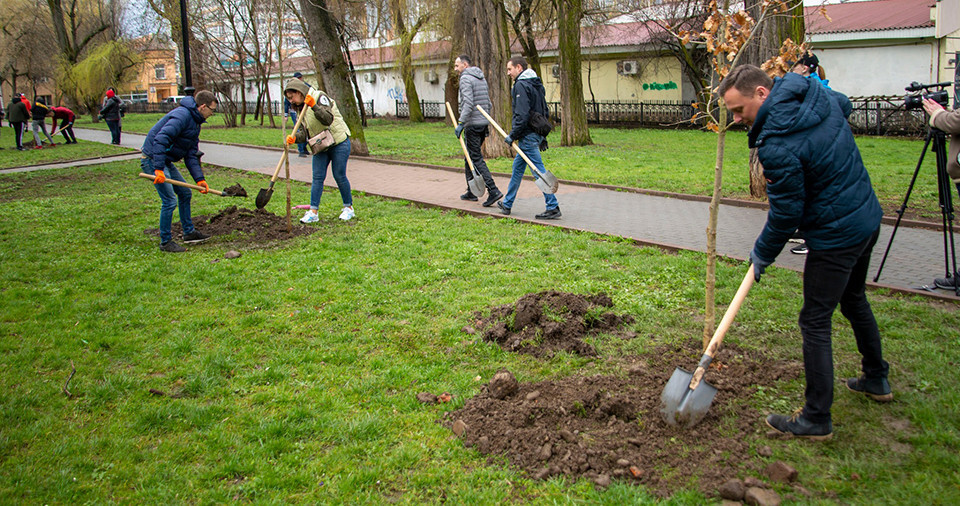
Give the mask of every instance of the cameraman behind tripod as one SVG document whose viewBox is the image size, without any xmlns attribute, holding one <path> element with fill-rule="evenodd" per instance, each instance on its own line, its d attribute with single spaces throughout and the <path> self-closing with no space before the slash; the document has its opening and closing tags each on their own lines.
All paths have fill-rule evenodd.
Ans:
<svg viewBox="0 0 960 506">
<path fill-rule="evenodd" d="M 957 187 L 958 195 L 960 195 L 960 109 L 946 110 L 940 103 L 926 97 L 922 104 L 924 109 L 930 116 L 929 125 L 951 135 L 947 167 L 947 172 L 951 180 Z M 937 278 L 934 283 L 938 288 L 954 290 L 960 273 L 954 271 L 954 275 L 943 278 Z"/>
</svg>

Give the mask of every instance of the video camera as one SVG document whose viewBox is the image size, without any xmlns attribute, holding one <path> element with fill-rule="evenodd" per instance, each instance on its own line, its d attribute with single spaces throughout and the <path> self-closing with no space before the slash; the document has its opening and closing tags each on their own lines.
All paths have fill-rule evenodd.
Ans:
<svg viewBox="0 0 960 506">
<path fill-rule="evenodd" d="M 910 83 L 905 89 L 908 93 L 904 98 L 904 104 L 905 110 L 919 109 L 923 107 L 922 101 L 925 99 L 930 99 L 935 101 L 945 108 L 948 108 L 949 98 L 948 93 L 944 88 L 954 84 L 951 82 L 945 82 L 929 84 L 922 84 L 915 81 Z M 938 90 L 925 93 L 922 92 L 933 88 L 939 88 Z"/>
</svg>

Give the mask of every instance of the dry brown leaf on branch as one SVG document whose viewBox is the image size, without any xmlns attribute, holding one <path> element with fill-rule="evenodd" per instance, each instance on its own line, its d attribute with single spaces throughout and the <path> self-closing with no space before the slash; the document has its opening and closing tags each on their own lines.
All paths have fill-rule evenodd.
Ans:
<svg viewBox="0 0 960 506">
<path fill-rule="evenodd" d="M 825 6 L 821 6 L 818 11 L 820 15 L 822 15 L 828 22 L 832 22 L 832 18 L 827 14 L 827 11 Z"/>
<path fill-rule="evenodd" d="M 719 133 L 719 127 L 715 122 L 711 121 L 707 123 L 706 128 L 711 131 L 715 133 Z"/>
</svg>

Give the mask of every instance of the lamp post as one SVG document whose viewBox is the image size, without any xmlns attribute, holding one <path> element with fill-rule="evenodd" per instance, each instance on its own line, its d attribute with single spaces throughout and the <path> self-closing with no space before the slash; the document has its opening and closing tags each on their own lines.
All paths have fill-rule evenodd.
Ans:
<svg viewBox="0 0 960 506">
<path fill-rule="evenodd" d="M 179 0 L 181 24 L 181 33 L 183 52 L 185 81 L 184 94 L 190 96 L 194 95 L 195 90 L 192 84 L 192 75 L 189 44 L 189 29 L 187 19 L 186 0 Z"/>
</svg>

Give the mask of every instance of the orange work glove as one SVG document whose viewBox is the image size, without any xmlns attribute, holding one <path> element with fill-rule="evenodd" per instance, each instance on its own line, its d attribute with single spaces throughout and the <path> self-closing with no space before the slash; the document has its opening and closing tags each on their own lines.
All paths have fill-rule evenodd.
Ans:
<svg viewBox="0 0 960 506">
<path fill-rule="evenodd" d="M 316 103 L 316 99 L 312 96 L 308 95 L 306 95 L 304 99 L 304 104 L 308 107 L 312 107 L 317 104 Z"/>
<path fill-rule="evenodd" d="M 166 178 L 164 172 L 161 170 L 155 170 L 155 173 L 154 184 L 161 184 L 165 183 Z"/>
<path fill-rule="evenodd" d="M 296 139 L 294 135 L 287 135 L 286 139 L 286 144 L 291 145 L 296 143 Z"/>
<path fill-rule="evenodd" d="M 208 193 L 209 189 L 207 182 L 205 180 L 201 180 L 197 182 L 197 185 L 202 187 L 203 189 L 199 191 L 204 194 Z"/>
</svg>

